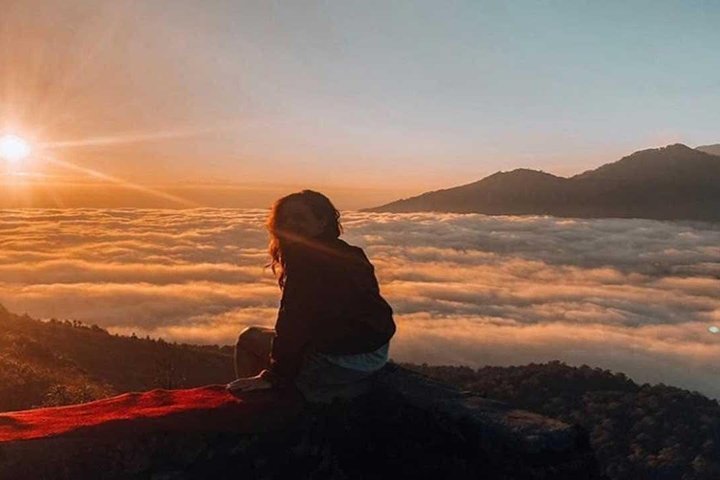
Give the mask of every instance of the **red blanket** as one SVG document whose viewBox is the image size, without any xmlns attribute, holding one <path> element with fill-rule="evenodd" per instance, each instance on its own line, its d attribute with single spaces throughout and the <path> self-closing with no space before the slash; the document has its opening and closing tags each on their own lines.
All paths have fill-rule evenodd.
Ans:
<svg viewBox="0 0 720 480">
<path fill-rule="evenodd" d="M 298 398 L 282 397 L 271 391 L 249 393 L 240 397 L 232 396 L 221 384 L 185 390 L 157 390 L 141 393 L 130 393 L 84 404 L 4 413 L 0 413 L 0 442 L 7 442 L 59 436 L 106 436 L 168 431 L 256 431 L 265 429 L 297 412 L 299 405 Z"/>
</svg>

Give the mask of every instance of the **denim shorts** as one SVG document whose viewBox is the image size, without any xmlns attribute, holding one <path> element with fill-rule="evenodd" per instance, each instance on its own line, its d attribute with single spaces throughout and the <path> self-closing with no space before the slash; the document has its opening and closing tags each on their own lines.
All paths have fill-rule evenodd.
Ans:
<svg viewBox="0 0 720 480">
<path fill-rule="evenodd" d="M 350 398 L 363 393 L 369 389 L 377 371 L 368 372 L 350 369 L 332 363 L 323 356 L 312 351 L 305 355 L 303 364 L 295 380 L 295 384 L 307 401 L 328 402 L 335 398 Z"/>
</svg>

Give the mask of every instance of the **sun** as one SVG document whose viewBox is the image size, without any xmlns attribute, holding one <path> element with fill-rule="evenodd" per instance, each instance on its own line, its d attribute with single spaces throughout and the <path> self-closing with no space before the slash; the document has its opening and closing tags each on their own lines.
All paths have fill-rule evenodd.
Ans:
<svg viewBox="0 0 720 480">
<path fill-rule="evenodd" d="M 10 162 L 15 162 L 20 161 L 28 157 L 32 151 L 27 141 L 20 137 L 12 134 L 8 134 L 0 137 L 0 158 Z"/>
</svg>

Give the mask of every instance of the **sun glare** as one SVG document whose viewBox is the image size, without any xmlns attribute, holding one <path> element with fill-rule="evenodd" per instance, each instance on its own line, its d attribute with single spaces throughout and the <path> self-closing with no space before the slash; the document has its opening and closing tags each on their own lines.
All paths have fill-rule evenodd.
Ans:
<svg viewBox="0 0 720 480">
<path fill-rule="evenodd" d="M 31 151 L 29 144 L 22 138 L 15 135 L 5 135 L 0 138 L 0 158 L 12 162 L 20 161 L 28 157 Z"/>
</svg>

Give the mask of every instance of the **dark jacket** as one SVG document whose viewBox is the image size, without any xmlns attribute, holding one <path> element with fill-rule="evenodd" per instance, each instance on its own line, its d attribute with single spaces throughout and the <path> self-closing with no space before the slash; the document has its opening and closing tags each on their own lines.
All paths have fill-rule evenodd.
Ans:
<svg viewBox="0 0 720 480">
<path fill-rule="evenodd" d="M 352 246 L 339 239 L 313 241 L 312 245 L 293 244 L 285 247 L 283 252 L 286 268 L 286 278 L 275 328 L 276 332 L 271 355 L 270 374 L 289 380 L 296 376 L 302 363 L 304 353 L 310 349 L 318 352 L 332 354 L 354 354 L 372 352 L 388 342 L 396 330 L 391 307 L 381 296 L 373 267 L 361 248 Z"/>
</svg>

